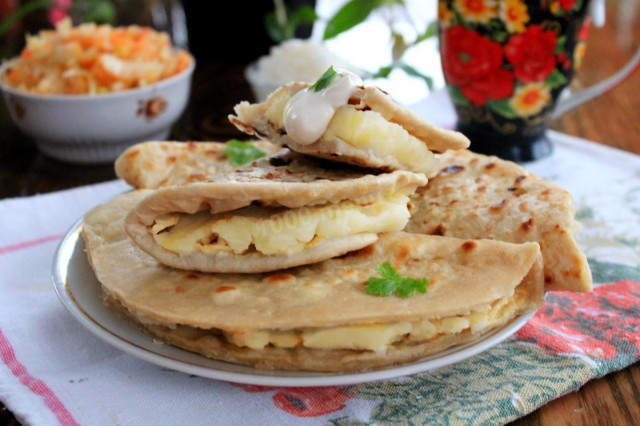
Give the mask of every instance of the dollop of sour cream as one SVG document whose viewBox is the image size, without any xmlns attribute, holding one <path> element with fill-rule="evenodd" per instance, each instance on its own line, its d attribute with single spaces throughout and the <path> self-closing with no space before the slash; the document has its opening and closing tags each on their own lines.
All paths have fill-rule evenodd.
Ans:
<svg viewBox="0 0 640 426">
<path fill-rule="evenodd" d="M 356 87 L 363 84 L 362 80 L 358 75 L 346 70 L 335 70 L 339 73 L 327 87 L 319 91 L 307 88 L 295 94 L 288 102 L 284 110 L 284 126 L 288 136 L 296 142 L 302 145 L 310 145 L 319 139 L 326 130 L 337 108 L 347 104 Z"/>
</svg>

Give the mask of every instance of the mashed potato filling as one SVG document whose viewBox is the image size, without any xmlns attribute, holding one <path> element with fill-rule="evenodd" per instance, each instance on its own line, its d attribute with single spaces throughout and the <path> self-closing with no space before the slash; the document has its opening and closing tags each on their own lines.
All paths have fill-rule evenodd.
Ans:
<svg viewBox="0 0 640 426">
<path fill-rule="evenodd" d="M 467 331 L 473 333 L 479 332 L 499 322 L 504 318 L 514 313 L 517 307 L 514 295 L 496 301 L 488 308 L 464 315 L 433 319 L 428 319 L 412 322 L 406 321 L 384 324 L 370 324 L 354 325 L 294 331 L 287 331 L 267 330 L 224 332 L 226 339 L 235 345 L 252 349 L 262 349 L 268 345 L 281 348 L 306 347 L 316 349 L 342 349 L 384 351 L 392 344 L 405 340 L 418 343 L 430 340 L 440 335 L 446 335 L 459 333 Z"/>
<path fill-rule="evenodd" d="M 208 253 L 216 253 L 225 252 L 241 254 L 254 250 L 265 255 L 298 253 L 325 240 L 363 233 L 376 233 L 402 230 L 409 219 L 408 196 L 402 193 L 394 193 L 369 201 L 346 201 L 296 209 L 279 209 L 252 206 L 229 213 L 211 214 L 207 210 L 192 214 L 174 213 L 158 218 L 150 229 L 157 244 L 166 249 L 176 253 L 187 253 L 197 251 Z"/>
<path fill-rule="evenodd" d="M 359 149 L 372 152 L 377 158 L 392 158 L 412 169 L 429 171 L 437 168 L 435 155 L 430 151 L 425 143 L 412 135 L 400 125 L 386 120 L 380 113 L 370 110 L 360 110 L 348 105 L 336 109 L 335 113 L 322 137 L 326 139 L 338 138 L 347 144 Z M 284 128 L 283 116 L 286 104 L 290 98 L 286 96 L 282 96 L 274 101 L 265 114 L 267 119 L 279 128 Z"/>
</svg>

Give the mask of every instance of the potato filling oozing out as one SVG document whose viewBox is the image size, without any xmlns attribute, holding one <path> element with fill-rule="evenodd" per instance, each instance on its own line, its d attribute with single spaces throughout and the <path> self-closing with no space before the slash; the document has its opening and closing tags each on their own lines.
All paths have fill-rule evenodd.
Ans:
<svg viewBox="0 0 640 426">
<path fill-rule="evenodd" d="M 325 240 L 363 233 L 376 233 L 402 230 L 407 223 L 410 215 L 407 204 L 409 200 L 408 196 L 402 193 L 393 193 L 368 202 L 346 201 L 296 209 L 279 209 L 252 206 L 230 213 L 212 214 L 208 211 L 202 211 L 192 215 L 179 213 L 169 214 L 157 219 L 151 228 L 151 232 L 157 244 L 166 249 L 176 253 L 188 253 L 197 251 L 213 254 L 223 252 L 241 254 L 254 250 L 265 255 L 298 253 Z"/>
<path fill-rule="evenodd" d="M 405 339 L 415 344 L 433 339 L 439 336 L 460 333 L 466 331 L 477 333 L 496 323 L 506 316 L 511 315 L 516 309 L 516 304 L 513 295 L 499 300 L 486 309 L 462 315 L 435 319 L 427 319 L 413 322 L 405 321 L 383 324 L 364 324 L 294 331 L 263 330 L 228 332 L 223 333 L 227 340 L 235 345 L 255 349 L 262 349 L 268 345 L 281 348 L 305 347 L 316 349 L 342 349 L 384 351 L 391 345 Z"/>
<path fill-rule="evenodd" d="M 413 136 L 398 124 L 387 121 L 380 113 L 370 110 L 360 110 L 348 105 L 338 108 L 323 135 L 324 139 L 338 138 L 351 146 L 371 152 L 376 156 L 383 159 L 392 157 L 408 168 L 430 175 L 437 169 L 437 161 L 435 156 L 428 148 L 424 142 Z M 283 119 L 284 108 L 289 98 L 284 96 L 271 105 L 266 114 L 267 119 L 279 128 L 284 128 Z"/>
</svg>

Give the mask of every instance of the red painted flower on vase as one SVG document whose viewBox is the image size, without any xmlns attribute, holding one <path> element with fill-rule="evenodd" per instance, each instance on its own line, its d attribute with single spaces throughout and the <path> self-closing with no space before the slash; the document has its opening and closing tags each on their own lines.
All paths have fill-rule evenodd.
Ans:
<svg viewBox="0 0 640 426">
<path fill-rule="evenodd" d="M 558 0 L 559 3 L 563 10 L 564 9 L 566 11 L 570 11 L 575 6 L 576 2 L 576 0 Z"/>
<path fill-rule="evenodd" d="M 557 37 L 556 33 L 550 30 L 545 30 L 539 25 L 530 25 L 524 33 L 515 35 L 510 38 L 504 49 L 507 60 L 514 65 L 514 73 L 517 79 L 525 83 L 527 83 L 546 80 L 554 70 L 557 62 L 554 52 L 557 45 Z"/>
<path fill-rule="evenodd" d="M 476 105 L 484 105 L 490 99 L 503 99 L 512 95 L 514 88 L 514 79 L 512 74 L 509 70 L 502 68 L 503 54 L 501 45 L 478 33 L 461 25 L 457 25 L 445 30 L 443 34 L 444 40 L 441 53 L 444 73 L 450 83 L 459 87 L 463 95 Z"/>
</svg>

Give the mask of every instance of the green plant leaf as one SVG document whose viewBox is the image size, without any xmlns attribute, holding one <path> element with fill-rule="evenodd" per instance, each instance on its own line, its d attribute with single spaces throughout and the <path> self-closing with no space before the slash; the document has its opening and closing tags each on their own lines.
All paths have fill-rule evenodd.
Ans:
<svg viewBox="0 0 640 426">
<path fill-rule="evenodd" d="M 279 43 L 284 41 L 293 37 L 293 32 L 288 25 L 280 25 L 277 19 L 275 11 L 270 11 L 265 14 L 264 21 L 264 25 L 268 35 L 274 42 Z"/>
<path fill-rule="evenodd" d="M 52 6 L 52 0 L 41 0 L 39 1 L 30 1 L 25 3 L 10 14 L 6 17 L 0 22 L 0 36 L 7 32 L 15 23 L 24 18 L 30 14 L 40 9 L 42 9 Z"/>
<path fill-rule="evenodd" d="M 100 24 L 110 24 L 114 23 L 117 13 L 115 6 L 109 1 L 104 0 L 96 0 L 89 3 L 89 9 L 83 19 L 83 21 L 88 22 L 94 22 Z"/>
<path fill-rule="evenodd" d="M 277 12 L 273 10 L 266 13 L 264 19 L 264 23 L 267 33 L 272 40 L 279 43 L 295 37 L 295 31 L 300 26 L 313 23 L 318 17 L 313 8 L 309 6 L 302 6 L 292 11 L 284 4 L 284 10 L 280 11 L 284 14 L 284 22 L 280 22 L 277 17 Z"/>
<path fill-rule="evenodd" d="M 313 8 L 309 6 L 305 5 L 300 7 L 291 13 L 290 18 L 291 22 L 294 24 L 294 28 L 301 25 L 310 24 L 314 22 L 318 19 L 318 16 Z"/>
<path fill-rule="evenodd" d="M 241 141 L 237 139 L 232 139 L 227 141 L 225 149 L 223 153 L 224 156 L 229 159 L 230 164 L 237 166 L 245 164 L 250 162 L 265 155 L 266 152 L 256 147 L 252 143 Z"/>
<path fill-rule="evenodd" d="M 432 21 L 427 27 L 425 31 L 417 37 L 416 41 L 415 42 L 416 44 L 425 40 L 432 37 L 436 36 L 438 33 L 438 25 L 437 21 Z"/>
<path fill-rule="evenodd" d="M 552 88 L 553 89 L 559 88 L 566 84 L 567 83 L 567 79 L 566 78 L 561 72 L 556 69 L 554 69 L 554 70 L 546 80 L 546 84 Z"/>
<path fill-rule="evenodd" d="M 417 70 L 413 67 L 407 64 L 401 64 L 399 67 L 408 74 L 412 76 L 420 78 L 424 80 L 430 90 L 433 90 L 433 80 L 431 77 L 424 74 Z"/>
<path fill-rule="evenodd" d="M 377 72 L 372 75 L 373 78 L 387 78 L 393 69 L 393 66 L 389 65 L 391 66 L 384 66 L 380 68 Z"/>
<path fill-rule="evenodd" d="M 331 39 L 361 23 L 369 16 L 371 12 L 383 3 L 383 0 L 350 0 L 336 12 L 334 16 L 328 20 L 323 36 L 323 40 Z"/>
<path fill-rule="evenodd" d="M 507 99 L 502 100 L 489 100 L 486 105 L 494 112 L 506 118 L 516 118 L 517 116 L 515 112 Z"/>
<path fill-rule="evenodd" d="M 381 296 L 386 296 L 395 295 L 401 297 L 408 297 L 413 295 L 418 292 L 422 293 L 426 293 L 426 287 L 429 283 L 429 279 L 415 279 L 399 275 L 393 266 L 389 262 L 385 262 L 378 266 L 377 269 L 382 278 L 371 277 L 368 281 L 365 290 L 367 294 Z"/>
</svg>

